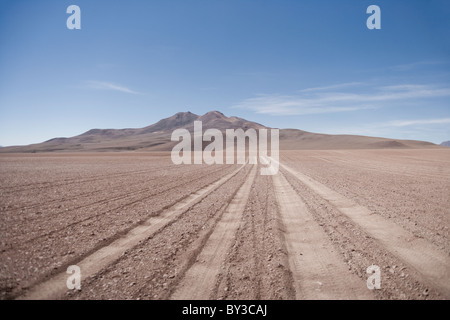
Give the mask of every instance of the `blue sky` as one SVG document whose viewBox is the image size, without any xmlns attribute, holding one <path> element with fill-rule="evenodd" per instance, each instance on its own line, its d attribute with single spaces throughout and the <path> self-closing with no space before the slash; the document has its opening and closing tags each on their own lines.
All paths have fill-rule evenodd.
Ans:
<svg viewBox="0 0 450 320">
<path fill-rule="evenodd" d="M 54 137 L 74 136 L 93 128 L 109 128 L 144 127 L 180 111 L 189 111 L 199 114 L 216 110 L 274 127 L 293 128 L 322 133 L 353 134 L 423 140 L 439 143 L 450 138 L 450 2 L 445 0 L 407 0 L 273 1 L 253 0 L 193 1 L 151 0 L 108 1 L 62 0 L 46 1 L 2 0 L 0 4 L 0 146 L 41 142 Z M 66 8 L 73 3 L 81 8 L 81 30 L 68 30 Z M 368 30 L 366 8 L 373 3 L 381 8 L 381 30 Z"/>
</svg>

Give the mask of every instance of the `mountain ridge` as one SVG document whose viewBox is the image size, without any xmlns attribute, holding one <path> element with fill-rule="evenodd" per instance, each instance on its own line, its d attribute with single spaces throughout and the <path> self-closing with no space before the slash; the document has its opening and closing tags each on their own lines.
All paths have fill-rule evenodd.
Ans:
<svg viewBox="0 0 450 320">
<path fill-rule="evenodd" d="M 194 121 L 202 121 L 202 127 L 203 131 L 211 128 L 218 129 L 224 133 L 226 129 L 271 129 L 264 125 L 234 116 L 228 117 L 219 111 L 211 111 L 199 116 L 187 110 L 187 112 L 179 112 L 167 118 L 162 119 L 155 123 L 142 128 L 108 129 L 91 129 L 77 136 L 65 138 L 59 137 L 48 140 L 41 143 L 22 146 L 2 147 L 0 153 L 24 153 L 46 152 L 84 152 L 119 151 L 169 151 L 179 142 L 171 140 L 171 134 L 176 129 L 186 129 L 192 133 L 194 128 Z M 394 139 L 353 135 L 334 135 L 309 132 L 297 129 L 280 129 L 280 150 L 287 150 L 369 149 L 390 148 L 423 148 L 440 147 L 432 143 L 424 141 Z"/>
</svg>

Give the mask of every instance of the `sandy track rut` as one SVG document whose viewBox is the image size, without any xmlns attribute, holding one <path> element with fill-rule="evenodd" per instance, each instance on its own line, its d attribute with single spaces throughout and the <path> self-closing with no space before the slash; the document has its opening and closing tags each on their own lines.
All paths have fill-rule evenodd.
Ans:
<svg viewBox="0 0 450 320">
<path fill-rule="evenodd" d="M 379 242 L 383 247 L 414 269 L 420 274 L 424 281 L 429 283 L 446 297 L 450 297 L 450 258 L 435 246 L 424 239 L 418 238 L 398 225 L 378 215 L 373 214 L 370 210 L 345 197 L 308 176 L 296 171 L 285 165 L 280 163 L 281 167 L 291 174 L 353 221 L 366 232 Z"/>
<path fill-rule="evenodd" d="M 176 300 L 186 299 L 199 300 L 209 299 L 215 286 L 216 279 L 220 271 L 221 266 L 225 259 L 226 255 L 232 244 L 244 210 L 248 200 L 250 193 L 257 171 L 257 165 L 254 165 L 247 179 L 240 188 L 231 202 L 226 209 L 207 241 L 202 250 L 198 255 L 196 260 L 192 266 L 187 270 L 183 278 L 169 299 Z"/>
<path fill-rule="evenodd" d="M 349 271 L 347 265 L 340 258 L 323 230 L 312 217 L 303 201 L 285 178 L 281 172 L 276 175 L 272 176 L 284 231 L 284 236 L 288 257 L 290 270 L 294 281 L 294 286 L 296 293 L 296 299 L 374 299 L 367 288 L 365 282 Z"/>
<path fill-rule="evenodd" d="M 109 203 L 118 203 L 118 205 L 110 209 L 93 214 L 69 223 L 45 233 L 41 233 L 38 235 L 22 242 L 22 244 L 35 241 L 38 239 L 63 231 L 67 228 L 91 220 L 93 220 L 110 212 L 114 212 L 133 205 L 150 198 L 173 190 L 173 186 L 168 185 L 164 185 L 165 189 L 156 192 L 150 188 L 145 188 L 145 190 L 129 192 L 104 199 L 95 201 L 91 203 L 85 204 L 71 208 L 64 213 L 66 214 L 81 209 Z M 205 175 L 198 175 L 200 176 L 191 181 L 201 180 Z M 183 184 L 185 185 L 189 184 L 191 182 L 187 182 Z M 123 203 L 119 201 L 127 201 Z"/>
<path fill-rule="evenodd" d="M 96 251 L 76 264 L 81 268 L 82 279 L 96 274 L 119 258 L 124 252 L 134 247 L 140 242 L 153 235 L 176 219 L 187 210 L 230 179 L 245 167 L 243 165 L 231 173 L 213 183 L 198 190 L 183 200 L 161 212 L 158 216 L 151 217 L 142 224 L 131 230 L 127 234 L 108 245 Z M 66 281 L 69 275 L 65 271 L 54 276 L 48 280 L 36 285 L 17 299 L 29 299 L 34 300 L 55 299 L 67 292 Z"/>
</svg>

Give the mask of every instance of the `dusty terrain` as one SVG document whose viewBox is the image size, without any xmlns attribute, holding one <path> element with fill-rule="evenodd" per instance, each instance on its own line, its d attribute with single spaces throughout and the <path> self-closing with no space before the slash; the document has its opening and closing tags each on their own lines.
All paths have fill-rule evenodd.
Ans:
<svg viewBox="0 0 450 320">
<path fill-rule="evenodd" d="M 274 176 L 259 175 L 260 165 L 173 165 L 168 152 L 155 153 L 0 154 L 0 299 L 341 299 L 450 299 L 450 244 L 449 240 L 450 214 L 450 149 L 434 149 L 397 149 L 306 151 L 282 151 L 280 159 L 280 172 Z M 82 275 L 81 290 L 67 290 L 68 265 L 79 265 Z M 368 290 L 366 268 L 372 265 L 380 266 L 381 289 Z"/>
</svg>

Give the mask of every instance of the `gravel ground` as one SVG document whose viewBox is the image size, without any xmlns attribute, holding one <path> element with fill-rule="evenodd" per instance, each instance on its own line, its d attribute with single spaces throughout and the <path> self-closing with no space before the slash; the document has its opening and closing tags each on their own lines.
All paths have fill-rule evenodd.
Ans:
<svg viewBox="0 0 450 320">
<path fill-rule="evenodd" d="M 171 299 L 192 271 L 201 269 L 199 258 L 208 254 L 205 250 L 215 244 L 227 253 L 218 257 L 216 263 L 205 266 L 210 274 L 217 275 L 205 294 L 210 299 L 296 299 L 296 288 L 307 287 L 292 262 L 292 241 L 287 235 L 288 229 L 284 222 L 296 204 L 281 205 L 276 195 L 291 189 L 304 205 L 302 217 L 310 217 L 315 230 L 319 230 L 324 246 L 330 247 L 339 261 L 365 287 L 368 275 L 365 269 L 373 263 L 381 268 L 381 289 L 369 292 L 376 299 L 449 299 L 449 277 L 442 279 L 444 286 L 437 286 L 417 267 L 344 213 L 340 207 L 329 201 L 292 172 L 299 172 L 313 181 L 366 209 L 388 225 L 393 225 L 437 250 L 448 272 L 450 248 L 448 228 L 450 208 L 450 150 L 430 150 L 282 151 L 280 162 L 293 170 L 279 169 L 287 182 L 283 190 L 278 189 L 271 176 L 261 176 L 258 172 L 248 192 L 242 197 L 242 187 L 251 175 L 252 165 L 172 165 L 169 153 L 118 153 L 30 155 L 0 155 L 0 299 L 19 298 L 30 289 L 49 281 L 65 271 L 69 265 L 75 264 L 126 236 L 132 237 L 135 230 L 145 226 L 149 218 L 176 211 L 182 202 L 186 207 L 181 215 L 174 215 L 172 220 L 133 247 L 125 248 L 122 255 L 96 273 L 82 279 L 82 289 L 53 297 L 59 299 Z M 218 243 L 214 231 L 230 217 L 240 217 L 238 223 Z M 318 283 L 340 276 L 346 277 L 347 272 L 342 275 L 326 274 Z M 198 201 L 187 201 L 194 195 L 201 195 Z"/>
</svg>

